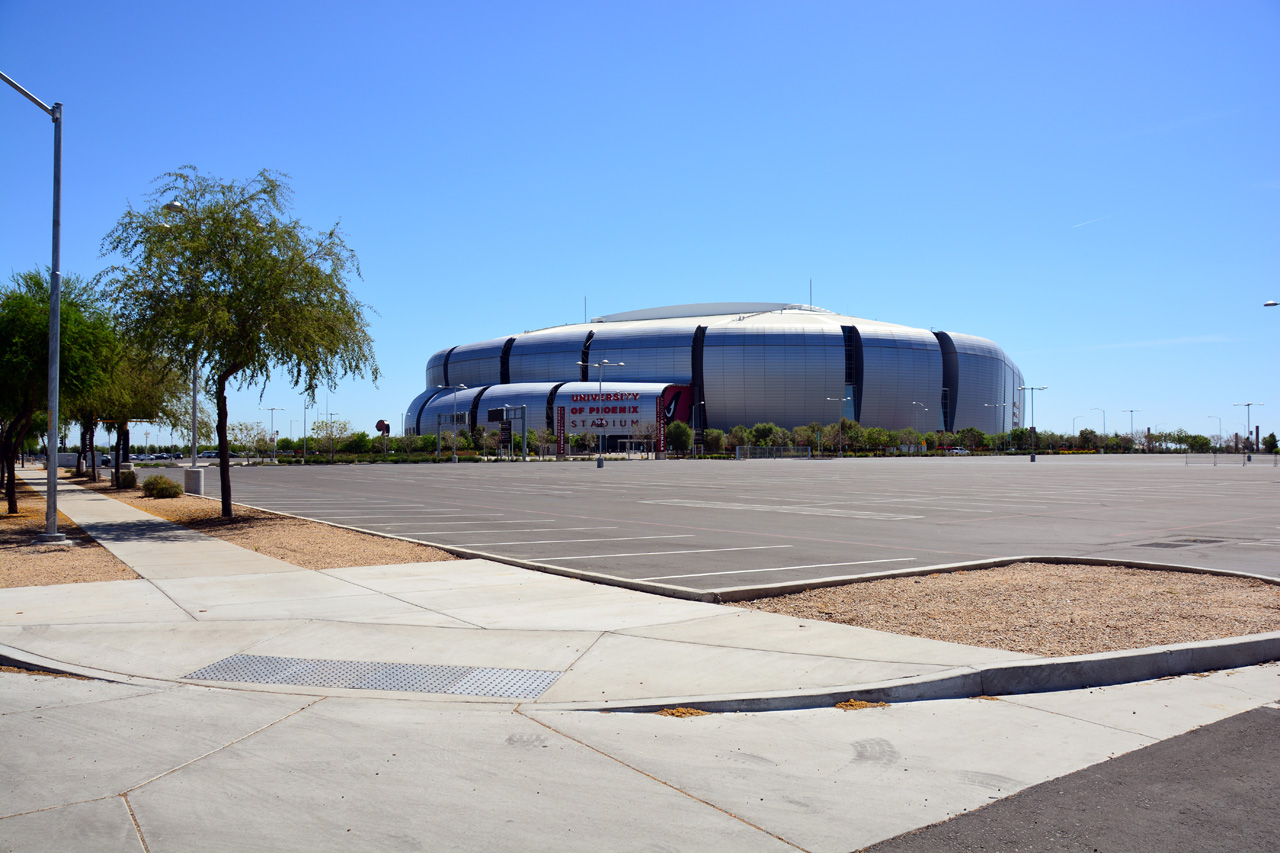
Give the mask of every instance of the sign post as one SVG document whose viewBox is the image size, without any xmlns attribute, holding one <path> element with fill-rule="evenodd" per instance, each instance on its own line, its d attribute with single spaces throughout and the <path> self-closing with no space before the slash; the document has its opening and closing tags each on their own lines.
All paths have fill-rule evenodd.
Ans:
<svg viewBox="0 0 1280 853">
<path fill-rule="evenodd" d="M 556 425 L 557 461 L 564 461 L 566 448 L 565 433 L 565 420 L 566 412 L 564 406 L 558 406 L 556 410 Z"/>
<path fill-rule="evenodd" d="M 666 460 L 666 419 L 664 403 L 662 395 L 656 397 L 656 416 L 655 421 L 657 428 L 656 447 L 655 458 L 659 460 Z"/>
</svg>

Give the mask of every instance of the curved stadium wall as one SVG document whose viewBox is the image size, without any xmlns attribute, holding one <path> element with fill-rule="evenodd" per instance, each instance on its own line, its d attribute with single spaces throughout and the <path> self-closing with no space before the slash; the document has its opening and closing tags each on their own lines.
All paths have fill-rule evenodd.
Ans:
<svg viewBox="0 0 1280 853">
<path fill-rule="evenodd" d="M 698 427 L 725 429 L 769 421 L 788 428 L 813 422 L 830 423 L 846 417 L 868 427 L 954 431 L 969 427 L 996 434 L 1022 425 L 1022 373 L 995 342 L 972 335 L 930 331 L 842 315 L 814 307 L 776 303 L 717 303 L 649 309 L 596 318 L 589 323 L 568 325 L 451 347 L 431 355 L 426 368 L 426 388 L 408 407 L 403 425 L 407 433 L 424 434 L 450 428 L 454 412 L 468 414 L 470 424 L 484 423 L 488 408 L 527 406 L 529 429 L 554 429 L 556 408 L 566 406 L 568 431 L 622 436 L 655 419 L 659 397 L 670 415 Z M 618 365 L 606 368 L 601 390 L 594 364 L 605 360 Z"/>
</svg>

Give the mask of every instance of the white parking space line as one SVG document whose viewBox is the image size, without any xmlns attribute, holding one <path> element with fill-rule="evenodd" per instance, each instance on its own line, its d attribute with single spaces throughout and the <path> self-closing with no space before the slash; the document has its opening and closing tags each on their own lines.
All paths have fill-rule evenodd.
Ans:
<svg viewBox="0 0 1280 853">
<path fill-rule="evenodd" d="M 627 557 L 642 557 L 683 554 L 755 550 L 786 548 L 791 548 L 791 545 L 771 545 L 769 546 L 754 546 L 730 548 L 683 550 L 663 552 L 646 552 L 611 554 L 604 554 L 573 556 L 537 557 L 539 561 L 557 560 L 561 561 L 602 558 Z"/>
<path fill-rule="evenodd" d="M 922 518 L 925 516 L 882 513 L 835 509 L 778 505 L 728 503 L 679 499 L 647 500 L 640 503 L 699 508 L 760 511 L 781 513 L 815 515 L 876 520 L 909 520 Z"/>
<path fill-rule="evenodd" d="M 593 526 L 583 528 L 540 528 L 477 530 L 446 530 L 393 533 L 389 535 L 402 536 L 435 535 L 474 535 L 484 533 L 503 533 L 510 534 L 514 532 L 554 532 L 601 529 L 617 529 L 610 527 L 597 528 Z M 499 544 L 497 543 L 482 543 L 486 544 Z M 597 540 L 585 540 L 589 541 L 599 541 Z"/>
<path fill-rule="evenodd" d="M 403 522 L 380 524 L 373 526 L 410 526 L 414 524 L 430 523 L 440 525 L 446 524 L 455 525 L 482 524 L 512 524 L 545 523 L 545 519 L 532 519 L 500 521 L 456 521 L 441 519 L 431 519 L 414 522 Z"/>
<path fill-rule="evenodd" d="M 336 516 L 326 515 L 325 518 L 330 519 L 348 519 L 371 518 L 380 518 L 387 517 L 387 514 L 379 513 L 375 514 L 364 514 L 358 515 Z M 427 519 L 423 519 L 416 521 L 404 522 L 400 524 L 408 524 L 421 523 L 425 521 L 445 523 L 452 523 L 447 519 L 455 516 L 434 516 Z M 469 514 L 465 517 L 471 518 L 499 517 L 505 514 L 500 513 L 492 513 L 490 514 Z M 403 511 L 406 516 L 412 517 L 418 514 L 407 511 Z"/>
<path fill-rule="evenodd" d="M 459 545 L 459 547 L 477 547 L 483 545 L 493 546 L 500 545 L 522 545 L 582 542 L 601 542 L 624 541 L 656 539 L 683 538 L 691 538 L 696 534 L 679 534 L 675 535 L 663 535 L 628 537 L 543 540 L 499 542 L 467 543 Z"/>
<path fill-rule="evenodd" d="M 655 580 L 670 579 L 751 573 L 774 572 L 815 568 L 835 567 L 908 561 L 913 561 L 917 558 L 892 558 L 886 559 L 833 563 L 803 565 L 769 568 L 698 573 L 640 578 L 636 580 L 650 581 Z"/>
</svg>

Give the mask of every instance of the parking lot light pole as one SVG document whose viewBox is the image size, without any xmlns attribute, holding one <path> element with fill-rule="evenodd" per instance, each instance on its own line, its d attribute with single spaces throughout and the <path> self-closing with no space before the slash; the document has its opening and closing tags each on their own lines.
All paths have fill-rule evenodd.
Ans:
<svg viewBox="0 0 1280 853">
<path fill-rule="evenodd" d="M 920 406 L 926 414 L 929 410 L 928 407 L 924 406 L 924 404 L 916 401 L 912 401 L 912 406 Z M 915 418 L 913 416 L 913 423 Z M 912 425 L 914 429 L 914 422 L 913 425 Z"/>
<path fill-rule="evenodd" d="M 271 425 L 272 457 L 272 462 L 276 464 L 276 439 L 274 429 L 274 412 L 278 410 L 283 411 L 285 410 L 281 407 L 261 407 L 260 405 L 259 410 L 266 410 L 271 412 Z"/>
<path fill-rule="evenodd" d="M 1134 424 L 1133 413 L 1142 411 L 1143 410 L 1134 409 L 1122 410 L 1122 413 L 1126 412 L 1131 415 L 1131 427 L 1129 436 L 1130 438 L 1130 445 L 1129 452 L 1133 453 L 1134 435 Z"/>
<path fill-rule="evenodd" d="M 983 403 L 984 407 L 989 407 L 1000 408 L 1007 407 L 1008 403 Z M 1005 413 L 999 413 L 1001 418 L 1001 427 L 1000 432 L 1004 432 L 1003 426 L 1004 422 L 1003 417 Z M 997 440 L 997 453 L 999 450 L 999 444 Z"/>
<path fill-rule="evenodd" d="M 625 362 L 610 362 L 606 359 L 602 359 L 600 362 L 593 363 L 577 362 L 579 366 L 598 367 L 598 398 L 597 402 L 598 406 L 603 403 L 602 381 L 604 367 L 625 366 Z M 604 463 L 603 453 L 604 445 L 604 440 L 607 434 L 599 436 L 598 451 L 597 468 L 604 468 Z"/>
<path fill-rule="evenodd" d="M 843 418 L 843 403 L 850 401 L 853 397 L 845 396 L 847 397 L 833 398 L 828 397 L 826 401 L 833 401 L 842 403 L 841 410 L 841 418 Z M 819 439 L 819 455 L 821 458 L 821 431 L 819 431 L 818 441 Z M 839 420 L 836 421 L 837 429 L 839 429 Z"/>
<path fill-rule="evenodd" d="M 54 126 L 53 155 L 52 246 L 50 274 L 47 401 L 48 409 L 46 504 L 46 532 L 36 537 L 36 544 L 62 543 L 66 541 L 65 535 L 57 532 L 57 491 L 59 416 L 60 348 L 60 297 L 61 282 L 60 259 L 61 177 L 63 105 L 55 102 L 51 107 L 45 104 L 1 71 L 0 78 L 51 117 Z"/>
<path fill-rule="evenodd" d="M 452 442 L 452 462 L 456 464 L 458 460 L 457 453 L 457 399 L 456 395 L 458 390 L 463 390 L 468 387 L 464 384 L 459 384 L 455 385 L 437 385 L 436 387 L 440 389 L 449 389 L 452 391 L 453 415 L 452 425 L 453 429 L 452 433 L 453 437 Z"/>
<path fill-rule="evenodd" d="M 1245 406 L 1247 415 L 1246 432 L 1246 441 L 1253 441 L 1254 437 L 1252 432 L 1251 419 L 1251 409 L 1254 405 L 1259 406 L 1265 405 L 1263 403 L 1249 402 L 1244 403 L 1234 403 L 1233 406 Z M 1259 450 L 1255 445 L 1254 451 Z"/>
<path fill-rule="evenodd" d="M 1215 445 L 1215 449 L 1221 446 L 1222 438 L 1222 420 L 1220 416 L 1207 416 L 1211 419 L 1217 419 L 1219 426 L 1218 440 Z"/>
<path fill-rule="evenodd" d="M 1036 390 L 1047 390 L 1047 386 L 1021 386 L 1016 390 L 1029 390 L 1031 393 L 1030 410 L 1029 409 L 1031 428 L 1030 426 L 1031 442 L 1031 446 L 1030 461 L 1035 463 L 1036 459 L 1035 445 L 1036 441 L 1036 435 L 1034 421 L 1034 394 Z"/>
</svg>

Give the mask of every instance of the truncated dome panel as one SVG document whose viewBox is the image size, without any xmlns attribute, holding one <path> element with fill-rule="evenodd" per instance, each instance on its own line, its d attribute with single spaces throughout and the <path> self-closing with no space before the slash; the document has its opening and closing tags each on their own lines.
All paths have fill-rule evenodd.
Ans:
<svg viewBox="0 0 1280 853">
<path fill-rule="evenodd" d="M 381 690 L 529 699 L 536 699 L 562 674 L 557 671 L 314 659 L 236 654 L 187 675 L 187 679 L 354 689 Z"/>
</svg>

